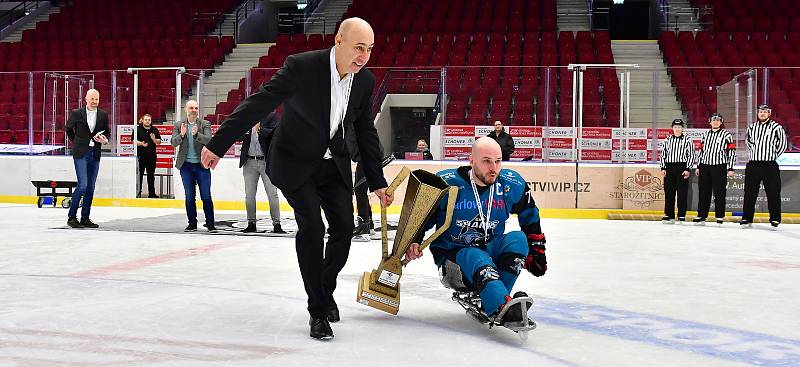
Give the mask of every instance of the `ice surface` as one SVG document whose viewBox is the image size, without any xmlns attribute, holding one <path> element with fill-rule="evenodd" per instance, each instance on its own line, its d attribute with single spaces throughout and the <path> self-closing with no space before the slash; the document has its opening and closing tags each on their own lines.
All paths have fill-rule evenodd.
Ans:
<svg viewBox="0 0 800 367">
<path fill-rule="evenodd" d="M 622 221 L 542 219 L 547 239 L 548 273 L 539 279 L 523 272 L 514 290 L 524 290 L 536 300 L 531 315 L 539 325 L 524 343 L 508 329 L 487 327 L 471 320 L 441 285 L 429 253 L 403 270 L 400 314 L 392 316 L 354 302 L 359 275 L 378 266 L 380 242 L 354 242 L 335 294 L 343 320 L 333 325 L 335 339 L 324 343 L 308 337 L 308 314 L 292 238 L 262 237 L 180 232 L 186 223 L 175 221 L 175 233 L 58 229 L 66 224 L 66 209 L 4 204 L 0 209 L 0 358 L 0 366 L 493 366 L 497 365 L 556 366 L 800 366 L 800 225 L 784 225 L 774 232 L 764 223 L 744 231 L 734 224 L 698 226 Z M 104 222 L 149 218 L 182 214 L 183 210 L 95 207 L 91 218 L 102 226 Z"/>
</svg>

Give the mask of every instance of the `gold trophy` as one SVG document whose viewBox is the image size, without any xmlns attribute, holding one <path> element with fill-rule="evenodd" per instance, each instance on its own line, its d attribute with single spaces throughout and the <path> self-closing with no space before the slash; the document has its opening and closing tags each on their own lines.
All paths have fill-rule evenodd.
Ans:
<svg viewBox="0 0 800 367">
<path fill-rule="evenodd" d="M 368 306 L 396 315 L 399 309 L 400 298 L 399 289 L 399 280 L 402 274 L 402 267 L 408 263 L 402 259 L 410 246 L 423 230 L 424 223 L 428 220 L 444 195 L 449 193 L 445 221 L 442 226 L 420 244 L 420 251 L 427 247 L 430 243 L 447 230 L 450 224 L 459 188 L 449 186 L 441 177 L 421 169 L 412 172 L 404 166 L 385 192 L 391 195 L 406 178 L 410 176 L 405 195 L 391 255 L 388 251 L 387 220 L 386 208 L 381 207 L 382 258 L 379 267 L 369 272 L 364 272 L 359 282 L 357 301 Z"/>
</svg>

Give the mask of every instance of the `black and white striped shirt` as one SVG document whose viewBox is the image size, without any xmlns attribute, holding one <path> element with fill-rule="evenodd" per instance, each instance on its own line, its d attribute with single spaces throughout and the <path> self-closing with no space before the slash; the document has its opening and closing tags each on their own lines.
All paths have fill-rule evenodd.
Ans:
<svg viewBox="0 0 800 367">
<path fill-rule="evenodd" d="M 716 165 L 725 164 L 729 170 L 732 170 L 735 162 L 735 145 L 733 141 L 732 136 L 728 131 L 721 129 L 715 131 L 710 128 L 704 135 L 701 141 L 701 146 L 698 155 L 698 163 L 706 165 Z"/>
<path fill-rule="evenodd" d="M 670 135 L 663 142 L 660 160 L 661 169 L 665 169 L 667 163 L 686 163 L 686 169 L 689 170 L 693 167 L 694 147 L 692 140 L 684 135 L 677 137 L 674 135 Z"/>
<path fill-rule="evenodd" d="M 746 142 L 748 150 L 748 156 L 750 161 L 774 161 L 786 150 L 788 145 L 785 131 L 782 126 L 773 120 L 769 120 L 763 123 L 756 122 L 748 126 L 747 131 L 747 138 Z"/>
</svg>

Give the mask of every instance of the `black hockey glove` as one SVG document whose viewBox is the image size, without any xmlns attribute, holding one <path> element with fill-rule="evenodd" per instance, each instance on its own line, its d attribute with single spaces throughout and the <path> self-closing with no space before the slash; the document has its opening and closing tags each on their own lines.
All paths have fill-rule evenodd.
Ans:
<svg viewBox="0 0 800 367">
<path fill-rule="evenodd" d="M 525 268 L 532 274 L 537 277 L 544 275 L 547 269 L 547 262 L 545 253 L 546 249 L 545 246 L 546 240 L 544 234 L 528 234 L 527 236 L 529 248 L 529 252 L 525 260 Z"/>
</svg>

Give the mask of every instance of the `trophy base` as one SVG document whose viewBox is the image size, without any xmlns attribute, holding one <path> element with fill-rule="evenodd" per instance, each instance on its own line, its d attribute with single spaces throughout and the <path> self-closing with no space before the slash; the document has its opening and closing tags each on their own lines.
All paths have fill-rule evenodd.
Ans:
<svg viewBox="0 0 800 367">
<path fill-rule="evenodd" d="M 398 314 L 400 299 L 399 294 L 395 297 L 390 296 L 380 292 L 369 289 L 371 272 L 364 272 L 360 278 L 357 297 L 357 302 L 394 315 Z"/>
</svg>

